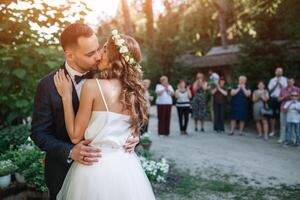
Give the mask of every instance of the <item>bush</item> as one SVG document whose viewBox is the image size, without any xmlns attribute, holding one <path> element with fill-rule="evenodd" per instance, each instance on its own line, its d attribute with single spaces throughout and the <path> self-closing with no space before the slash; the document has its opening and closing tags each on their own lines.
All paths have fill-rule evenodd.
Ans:
<svg viewBox="0 0 300 200">
<path fill-rule="evenodd" d="M 274 76 L 274 72 L 276 67 L 283 67 L 284 71 L 284 75 L 288 77 L 294 77 L 298 83 L 300 76 L 300 67 L 299 57 L 297 53 L 291 50 L 293 47 L 293 43 L 274 44 L 274 43 L 268 41 L 250 40 L 245 42 L 243 46 L 239 55 L 240 64 L 233 69 L 235 69 L 234 74 L 236 78 L 240 75 L 246 75 L 248 80 L 247 83 L 252 89 L 257 88 L 257 84 L 259 80 L 263 80 L 267 84 L 270 79 Z"/>
<path fill-rule="evenodd" d="M 34 149 L 32 154 L 35 158 L 36 155 L 37 157 L 23 172 L 23 174 L 28 184 L 32 185 L 34 186 L 36 190 L 43 192 L 49 191 L 45 183 L 44 176 L 44 153 L 39 150 L 36 149 L 35 151 Z"/>
<path fill-rule="evenodd" d="M 15 125 L 20 123 L 29 116 L 31 116 L 33 103 L 34 98 L 38 81 L 48 73 L 62 65 L 64 61 L 62 52 L 56 46 L 39 47 L 28 44 L 23 44 L 21 45 L 0 45 L 0 74 L 2 78 L 0 81 L 0 124 L 9 125 Z"/>
<path fill-rule="evenodd" d="M 147 176 L 151 182 L 164 182 L 166 181 L 165 178 L 169 171 L 169 164 L 168 164 L 166 159 L 164 159 L 164 158 L 159 161 L 155 161 L 155 160 L 144 158 L 146 157 L 139 156 L 139 158 L 141 162 L 141 164 Z"/>
<path fill-rule="evenodd" d="M 3 160 L 1 161 L 0 162 L 0 177 L 3 176 L 5 176 L 13 173 L 17 170 L 17 166 L 10 160 Z"/>
<path fill-rule="evenodd" d="M 17 126 L 13 126 L 5 128 L 0 130 L 0 154 L 5 152 L 9 150 L 13 150 L 15 149 L 26 142 L 30 134 L 30 127 L 27 125 L 19 125 Z"/>
<path fill-rule="evenodd" d="M 140 136 L 140 143 L 143 145 L 151 144 L 152 142 L 150 138 L 150 135 L 148 133 L 144 133 L 144 134 Z"/>
<path fill-rule="evenodd" d="M 34 187 L 38 191 L 46 192 L 47 190 L 47 186 L 45 185 L 44 176 L 44 159 L 45 153 L 41 151 L 38 147 L 34 145 L 32 141 L 30 139 L 23 142 L 25 143 L 21 145 L 14 149 L 11 149 L 0 155 L 0 160 L 7 160 L 9 159 L 17 168 L 16 172 L 23 174 L 26 180 L 27 184 L 28 184 Z"/>
<path fill-rule="evenodd" d="M 0 160 L 3 160 L 10 159 L 18 168 L 17 172 L 23 174 L 23 171 L 29 167 L 32 163 L 41 158 L 41 154 L 40 150 L 36 147 L 30 144 L 23 144 L 25 145 L 21 145 L 18 149 L 13 150 L 9 150 L 4 153 L 0 155 Z"/>
</svg>

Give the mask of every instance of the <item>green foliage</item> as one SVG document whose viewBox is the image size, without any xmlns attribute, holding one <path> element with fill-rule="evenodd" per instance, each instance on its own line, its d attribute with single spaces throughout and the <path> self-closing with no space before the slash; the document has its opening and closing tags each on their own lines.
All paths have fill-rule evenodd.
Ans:
<svg viewBox="0 0 300 200">
<path fill-rule="evenodd" d="M 280 66 L 284 68 L 286 76 L 291 77 L 296 77 L 296 81 L 300 76 L 300 65 L 298 57 L 295 52 L 291 51 L 291 47 L 293 44 L 288 43 L 276 44 L 271 42 L 265 41 L 249 40 L 242 46 L 241 53 L 239 56 L 241 64 L 235 68 L 236 77 L 242 74 L 248 76 L 248 82 L 253 89 L 257 87 L 258 80 L 263 80 L 267 84 L 270 78 L 274 76 L 275 68 Z"/>
<path fill-rule="evenodd" d="M 61 50 L 54 46 L 41 47 L 33 46 L 29 44 L 24 44 L 20 45 L 3 45 L 0 51 L 0 74 L 2 78 L 0 81 L 0 123 L 7 125 L 20 123 L 24 119 L 31 115 L 34 97 L 38 81 L 49 72 L 59 67 L 63 62 L 63 55 Z"/>
<path fill-rule="evenodd" d="M 5 128 L 0 130 L 0 153 L 2 153 L 10 149 L 14 150 L 15 149 L 20 145 L 24 144 L 27 140 L 30 134 L 30 129 L 28 125 L 17 125 L 19 126 L 14 126 Z"/>
<path fill-rule="evenodd" d="M 18 172 L 21 173 L 26 169 L 35 161 L 41 158 L 41 153 L 39 149 L 33 145 L 31 144 L 23 144 L 18 147 L 18 148 L 13 150 L 9 150 L 4 153 L 0 155 L 0 160 L 10 159 L 14 164 L 18 166 Z"/>
<path fill-rule="evenodd" d="M 25 156 L 32 161 L 29 166 L 25 168 L 22 172 L 27 182 L 27 183 L 32 185 L 39 191 L 46 192 L 48 189 L 45 183 L 44 176 L 44 152 L 41 152 L 39 149 L 35 148 L 34 149 L 30 151 L 32 152 L 27 151 L 27 154 L 23 155 Z M 26 161 L 25 165 L 30 163 Z"/>
<path fill-rule="evenodd" d="M 22 44 L 26 43 L 39 44 L 50 44 L 57 43 L 61 31 L 66 25 L 70 23 L 67 19 L 74 18 L 72 19 L 83 22 L 83 18 L 90 10 L 83 1 L 79 2 L 72 0 L 66 2 L 60 5 L 54 5 L 51 3 L 46 3 L 45 1 L 25 0 L 5 0 L 0 2 L 0 44 Z M 58 31 L 49 31 L 54 28 Z M 37 31 L 43 29 L 47 31 Z"/>
<path fill-rule="evenodd" d="M 147 144 L 151 144 L 152 142 L 150 138 L 150 135 L 148 133 L 144 133 L 144 134 L 140 136 L 140 142 L 142 145 Z"/>
<path fill-rule="evenodd" d="M 0 160 L 7 160 L 9 159 L 17 168 L 16 172 L 23 174 L 26 180 L 27 184 L 34 186 L 38 191 L 42 191 L 43 192 L 47 191 L 47 186 L 45 185 L 44 176 L 44 159 L 45 153 L 39 150 L 38 147 L 33 144 L 32 141 L 27 141 L 21 145 L 17 148 L 13 150 L 9 150 L 4 153 L 3 152 L 0 156 Z"/>
<path fill-rule="evenodd" d="M 3 176 L 5 176 L 13 173 L 17 170 L 17 166 L 10 160 L 1 160 L 0 163 L 0 177 Z"/>
<path fill-rule="evenodd" d="M 0 82 L 0 124 L 5 126 L 13 124 L 18 124 L 31 115 L 33 100 L 36 89 L 37 83 L 44 75 L 58 67 L 63 63 L 63 55 L 61 49 L 57 46 L 60 33 L 70 22 L 66 19 L 72 16 L 73 20 L 82 21 L 89 10 L 83 2 L 79 3 L 71 0 L 66 4 L 57 6 L 53 6 L 43 2 L 38 2 L 34 0 L 13 0 L 9 1 L 0 1 L 0 74 L 2 78 Z M 80 7 L 80 11 L 76 10 L 75 7 Z"/>
</svg>

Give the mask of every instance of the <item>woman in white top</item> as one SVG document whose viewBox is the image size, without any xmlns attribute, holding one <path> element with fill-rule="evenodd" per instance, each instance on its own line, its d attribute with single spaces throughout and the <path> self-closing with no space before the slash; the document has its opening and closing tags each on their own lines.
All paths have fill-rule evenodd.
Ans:
<svg viewBox="0 0 300 200">
<path fill-rule="evenodd" d="M 172 102 L 172 97 L 174 94 L 174 90 L 172 86 L 168 84 L 168 79 L 166 76 L 162 76 L 160 79 L 161 84 L 157 84 L 156 87 L 155 91 L 157 95 L 156 102 L 157 107 L 158 123 L 158 134 L 160 135 L 164 135 L 168 136 L 170 132 L 170 122 Z"/>
<path fill-rule="evenodd" d="M 190 99 L 191 97 L 191 93 L 189 89 L 187 89 L 186 84 L 184 80 L 180 80 L 178 86 L 178 88 L 175 93 L 176 100 L 176 105 L 178 113 L 179 124 L 181 133 L 183 135 L 187 135 L 187 132 L 186 132 L 188 124 L 189 119 L 189 115 L 191 107 Z"/>
</svg>

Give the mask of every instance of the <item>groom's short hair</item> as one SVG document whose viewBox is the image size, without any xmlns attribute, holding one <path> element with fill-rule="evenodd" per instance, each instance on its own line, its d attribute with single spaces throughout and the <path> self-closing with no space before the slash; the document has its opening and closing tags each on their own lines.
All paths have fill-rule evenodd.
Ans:
<svg viewBox="0 0 300 200">
<path fill-rule="evenodd" d="M 63 31 L 60 37 L 60 42 L 63 49 L 66 50 L 66 48 L 72 46 L 77 45 L 78 39 L 80 37 L 91 37 L 94 33 L 93 31 L 88 25 L 79 23 L 73 23 L 69 25 L 63 30 Z"/>
</svg>

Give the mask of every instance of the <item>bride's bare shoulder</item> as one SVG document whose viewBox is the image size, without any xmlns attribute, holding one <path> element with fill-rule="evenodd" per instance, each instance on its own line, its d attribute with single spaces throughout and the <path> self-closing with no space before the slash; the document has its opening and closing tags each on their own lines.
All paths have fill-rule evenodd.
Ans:
<svg viewBox="0 0 300 200">
<path fill-rule="evenodd" d="M 90 92 L 92 92 L 98 88 L 97 84 L 96 79 L 87 79 L 84 84 L 83 83 L 82 90 L 92 91 Z"/>
<path fill-rule="evenodd" d="M 103 85 L 104 86 L 115 86 L 120 85 L 121 82 L 117 79 L 98 79 L 101 86 Z"/>
</svg>

